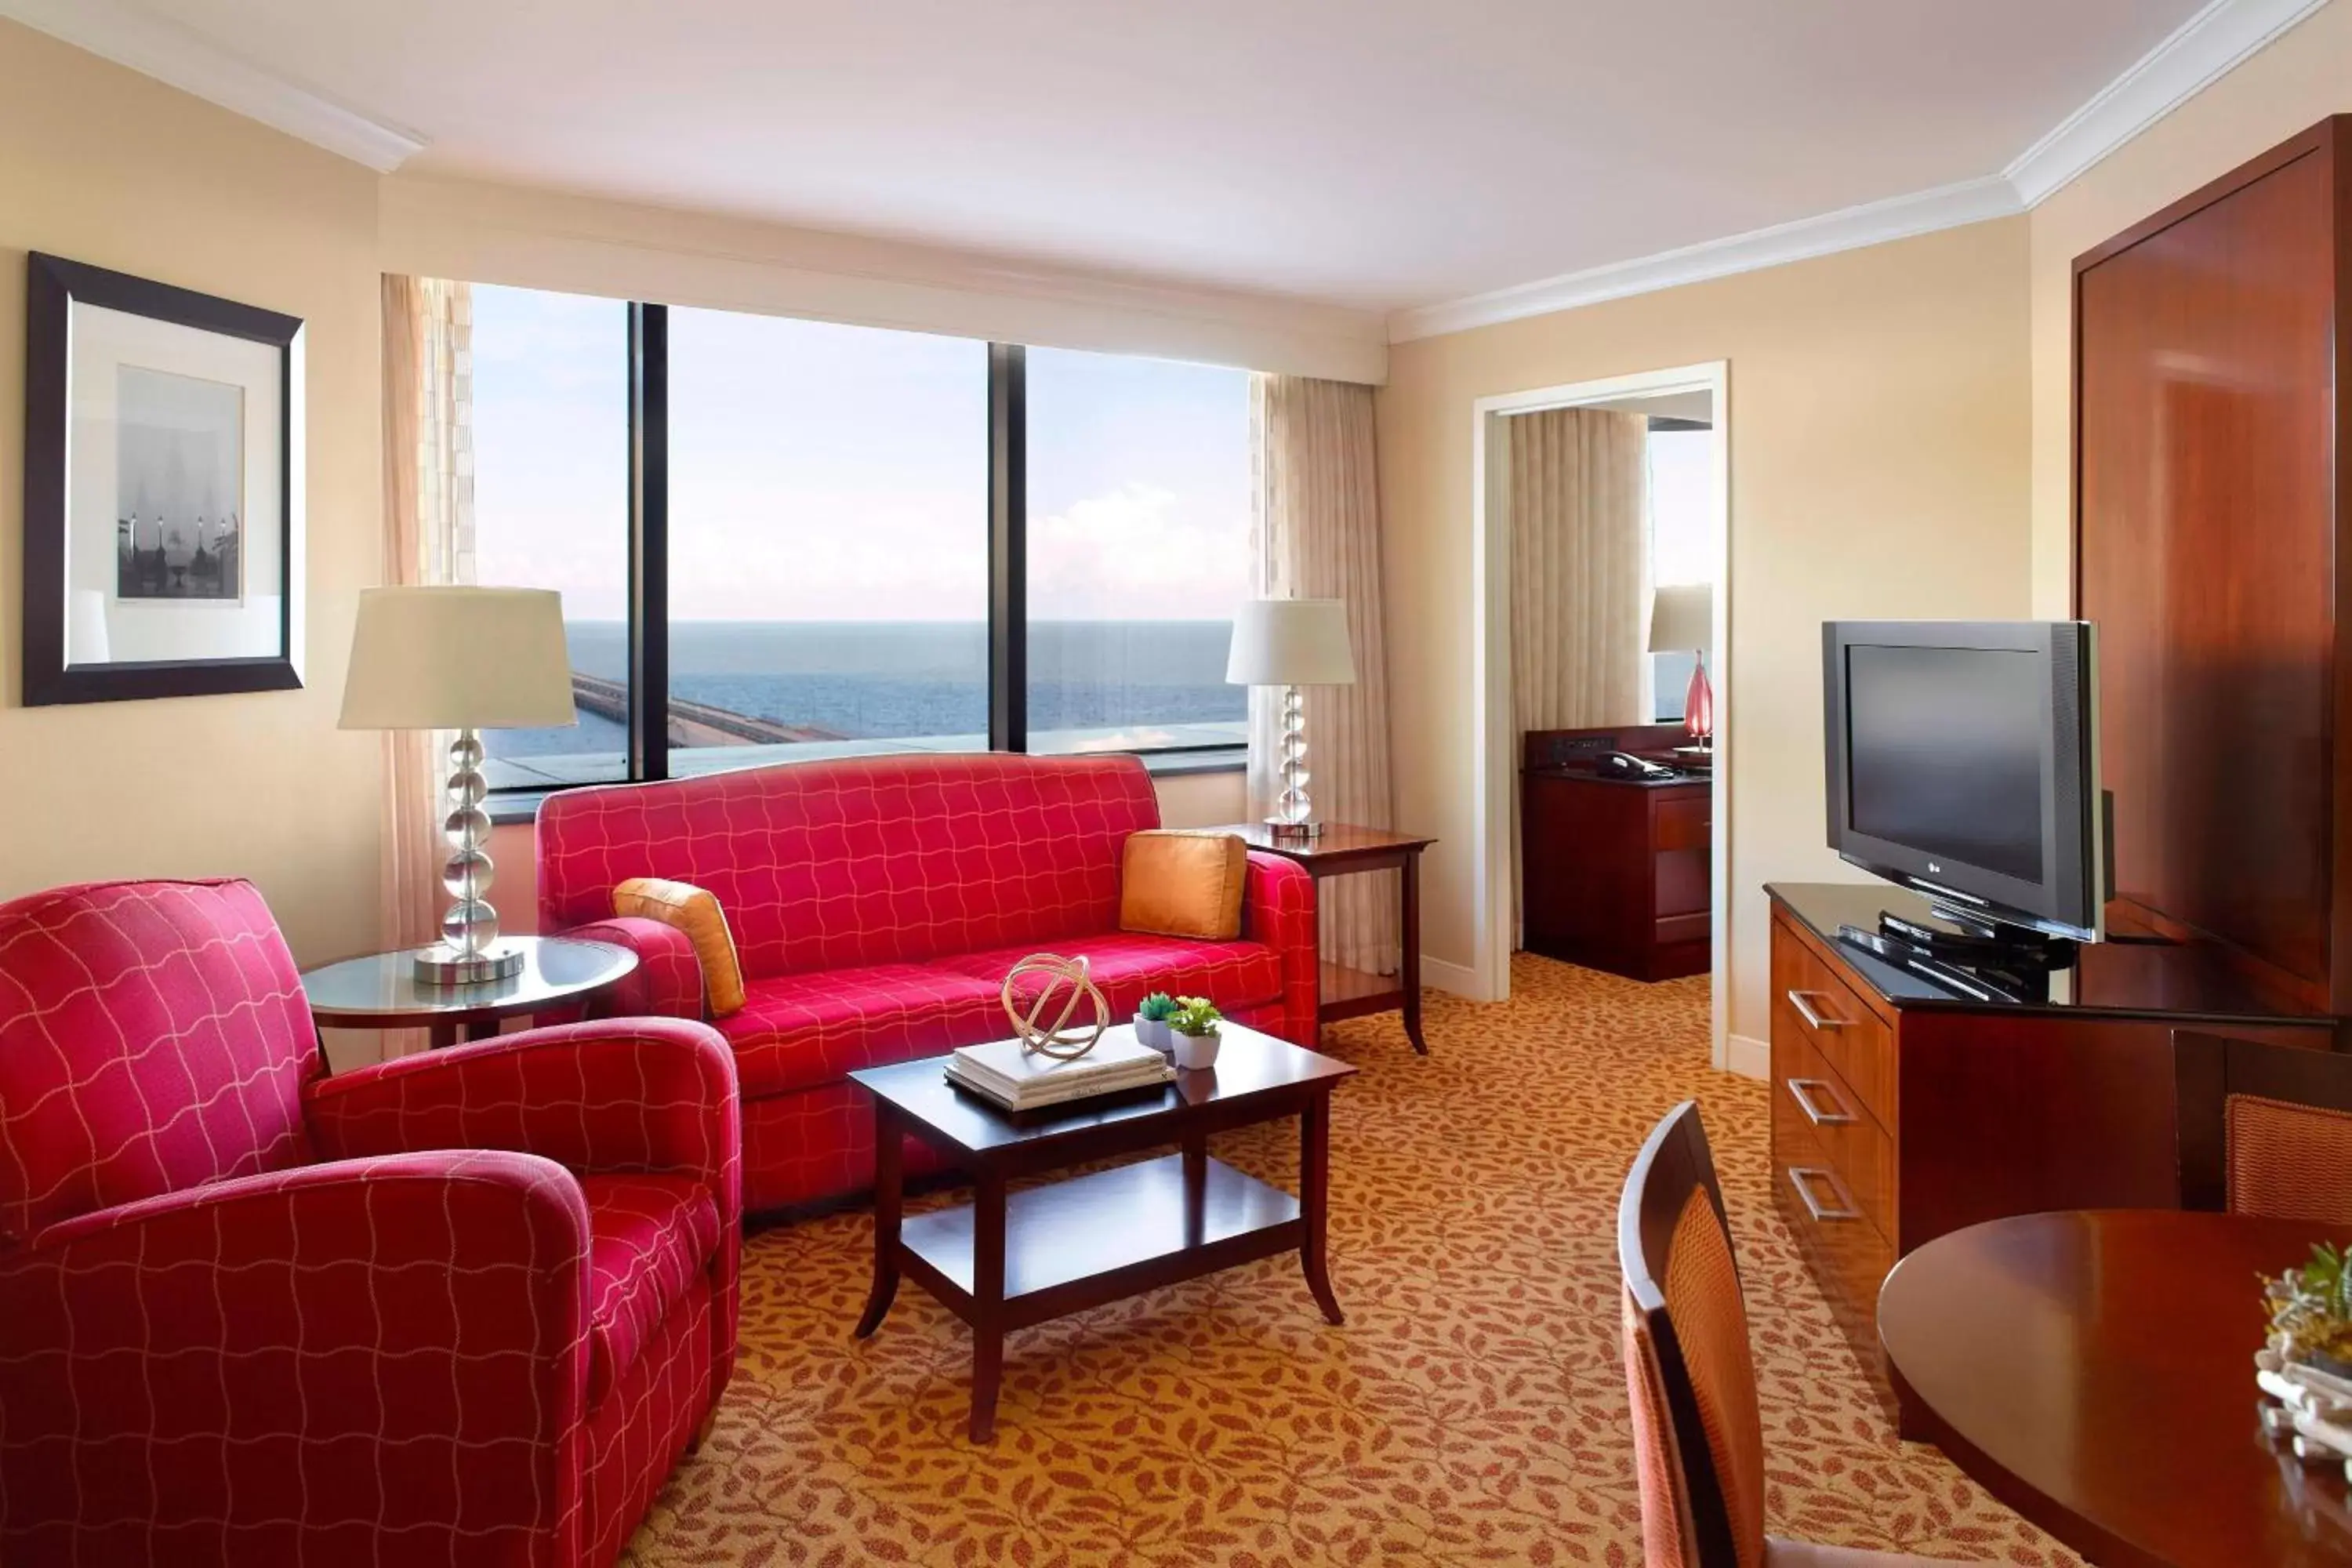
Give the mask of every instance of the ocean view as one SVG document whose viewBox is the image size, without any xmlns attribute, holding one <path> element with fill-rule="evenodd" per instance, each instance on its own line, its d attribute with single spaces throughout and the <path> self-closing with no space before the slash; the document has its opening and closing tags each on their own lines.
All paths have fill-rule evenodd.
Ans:
<svg viewBox="0 0 2352 1568">
<path fill-rule="evenodd" d="M 987 629 L 982 623 L 674 621 L 671 626 L 671 696 L 676 701 L 808 732 L 813 741 L 847 741 L 985 734 L 987 720 Z M 1237 725 L 1247 717 L 1246 689 L 1223 681 L 1231 629 L 1227 621 L 1039 621 L 1029 626 L 1029 728 L 1033 734 L 1191 725 Z M 495 731 L 485 737 L 490 757 L 505 761 L 620 753 L 626 744 L 623 723 L 583 706 L 577 728 Z M 619 684 L 627 679 L 626 627 L 617 621 L 578 621 L 566 625 L 572 667 L 581 675 Z"/>
</svg>

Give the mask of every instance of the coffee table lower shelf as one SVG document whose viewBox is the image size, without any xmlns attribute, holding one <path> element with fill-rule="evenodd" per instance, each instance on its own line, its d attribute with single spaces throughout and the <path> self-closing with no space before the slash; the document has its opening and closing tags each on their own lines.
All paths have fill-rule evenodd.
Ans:
<svg viewBox="0 0 2352 1568">
<path fill-rule="evenodd" d="M 1013 1120 L 948 1083 L 940 1057 L 856 1070 L 850 1078 L 873 1096 L 875 1166 L 874 1281 L 854 1334 L 864 1340 L 881 1328 L 903 1279 L 910 1279 L 971 1326 L 972 1360 L 970 1435 L 978 1443 L 992 1436 L 1008 1331 L 1253 1261 L 1296 1253 L 1307 1289 L 1328 1323 L 1345 1321 L 1328 1277 L 1330 1094 L 1356 1068 L 1231 1023 L 1214 1069 L 1181 1070 L 1156 1093 L 1076 1102 L 1036 1120 Z M 1296 1117 L 1300 1132 L 1297 1196 L 1209 1157 L 1211 1135 Z M 904 1152 L 913 1140 L 970 1173 L 973 1202 L 908 1215 L 904 1206 Z M 1031 1179 L 1129 1155 L 1145 1158 L 1032 1185 Z"/>
<path fill-rule="evenodd" d="M 1301 1248 L 1305 1232 L 1297 1198 L 1213 1158 L 1205 1160 L 1198 1205 L 1188 1202 L 1182 1154 L 1171 1154 L 1008 1194 L 1006 1200 L 1003 1304 L 995 1323 L 1004 1330 L 1025 1328 L 1153 1289 Z M 899 1237 L 899 1261 L 903 1270 L 969 1323 L 979 1324 L 985 1314 L 973 1288 L 978 1205 L 968 1204 L 906 1217 Z"/>
</svg>

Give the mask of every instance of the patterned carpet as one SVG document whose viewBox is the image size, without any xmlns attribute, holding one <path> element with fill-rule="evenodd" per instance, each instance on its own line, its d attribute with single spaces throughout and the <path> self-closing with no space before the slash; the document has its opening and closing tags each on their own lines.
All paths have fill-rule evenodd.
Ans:
<svg viewBox="0 0 2352 1568">
<path fill-rule="evenodd" d="M 1924 1447 L 1896 1444 L 1767 1197 L 1765 1088 L 1707 1069 L 1705 981 L 1649 986 L 1522 957 L 1510 1004 L 1484 1007 L 1433 996 L 1427 1061 L 1412 1055 L 1392 1016 L 1339 1026 L 1326 1047 L 1365 1068 L 1337 1095 L 1333 1136 L 1333 1281 L 1349 1323 L 1324 1325 L 1292 1260 L 1270 1260 L 1015 1335 L 1009 1343 L 997 1437 L 983 1448 L 964 1440 L 969 1342 L 961 1325 L 911 1282 L 871 1342 L 849 1338 L 868 1283 L 870 1223 L 854 1213 L 758 1234 L 747 1247 L 741 1361 L 709 1442 L 675 1478 L 623 1561 L 638 1568 L 691 1564 L 1639 1564 L 1638 1516 L 1619 1344 L 1613 1215 L 1624 1169 L 1654 1119 L 1683 1097 L 1699 1099 L 1722 1170 L 1750 1305 L 1768 1437 L 1770 1527 L 1801 1538 L 2043 1568 L 2075 1561 Z M 1296 1177 L 1295 1123 L 1220 1138 L 1218 1156 L 1286 1186 Z"/>
</svg>

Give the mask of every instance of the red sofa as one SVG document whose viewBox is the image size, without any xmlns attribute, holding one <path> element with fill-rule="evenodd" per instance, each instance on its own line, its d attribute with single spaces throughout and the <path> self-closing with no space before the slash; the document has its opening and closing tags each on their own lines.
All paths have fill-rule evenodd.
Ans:
<svg viewBox="0 0 2352 1568">
<path fill-rule="evenodd" d="M 327 1078 L 294 964 L 257 892 L 234 882 L 82 885 L 0 904 L 0 1563 L 220 1564 L 386 1563 L 604 1568 L 614 1561 L 719 1397 L 733 1365 L 739 1247 L 739 1121 L 731 1053 L 701 1024 L 654 1019 L 541 1029 Z"/>
<path fill-rule="evenodd" d="M 1042 758 L 982 753 L 793 763 L 654 784 L 575 789 L 548 797 L 537 816 L 539 929 L 625 942 L 644 960 L 613 1011 L 701 1017 L 701 970 L 685 936 L 656 921 L 612 918 L 614 887 L 636 875 L 690 881 L 714 894 L 728 919 L 746 983 L 747 1005 L 716 1025 L 733 1047 L 743 1097 L 746 1209 L 772 1209 L 856 1192 L 872 1183 L 871 1110 L 846 1073 L 1008 1035 L 998 991 L 1013 962 L 1036 950 L 1086 955 L 1118 1018 L 1152 990 L 1209 996 L 1231 1017 L 1306 1045 L 1314 1041 L 1318 977 L 1313 881 L 1279 856 L 1250 855 L 1241 939 L 1223 943 L 1123 933 L 1117 929 L 1122 849 L 1129 834 L 1159 826 L 1157 795 L 1134 757 Z"/>
</svg>

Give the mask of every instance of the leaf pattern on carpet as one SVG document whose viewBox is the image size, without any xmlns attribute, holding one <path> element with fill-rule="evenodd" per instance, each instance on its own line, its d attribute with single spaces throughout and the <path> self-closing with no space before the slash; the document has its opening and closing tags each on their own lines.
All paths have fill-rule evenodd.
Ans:
<svg viewBox="0 0 2352 1568">
<path fill-rule="evenodd" d="M 1698 1099 L 1718 1158 L 1748 1300 L 1767 1435 L 1769 1528 L 1799 1539 L 2039 1568 L 2073 1568 L 2078 1560 L 1958 1473 L 1933 1447 L 1897 1443 L 1768 1197 L 1766 1086 L 1709 1069 L 1706 980 L 1647 985 L 1521 955 L 1509 1003 L 1481 1005 L 1431 993 L 1426 1060 L 1412 1054 L 1394 1015 L 1336 1026 L 1323 1047 L 1365 1069 L 1336 1094 L 1332 1137 L 1332 1278 L 1348 1324 L 1324 1324 L 1292 1258 L 1265 1261 L 1012 1335 L 993 1443 L 965 1440 L 970 1343 L 961 1324 L 910 1281 L 870 1342 L 849 1337 L 870 1279 L 871 1219 L 854 1212 L 755 1233 L 744 1252 L 741 1357 L 709 1441 L 673 1478 L 622 1561 L 631 1568 L 740 1564 L 1088 1567 L 1097 1564 L 1589 1564 L 1636 1568 L 1643 1553 L 1618 1329 L 1614 1207 L 1631 1158 L 1655 1119 L 1683 1098 Z M 1286 1187 L 1297 1173 L 1295 1122 L 1219 1136 L 1216 1156 Z"/>
</svg>

